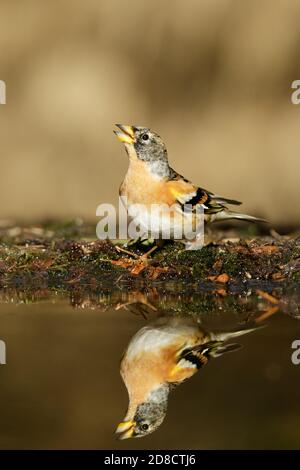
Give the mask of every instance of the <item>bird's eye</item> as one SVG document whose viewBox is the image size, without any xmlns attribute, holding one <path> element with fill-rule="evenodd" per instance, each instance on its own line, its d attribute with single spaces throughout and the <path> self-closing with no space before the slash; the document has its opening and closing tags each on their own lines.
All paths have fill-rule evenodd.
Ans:
<svg viewBox="0 0 300 470">
<path fill-rule="evenodd" d="M 147 431 L 149 427 L 149 425 L 145 423 L 145 425 L 144 423 L 141 427 L 143 431 Z"/>
<path fill-rule="evenodd" d="M 141 139 L 145 141 L 149 140 L 149 135 L 147 133 L 143 133 L 145 134 L 142 134 L 141 138 L 143 138 Z"/>
</svg>

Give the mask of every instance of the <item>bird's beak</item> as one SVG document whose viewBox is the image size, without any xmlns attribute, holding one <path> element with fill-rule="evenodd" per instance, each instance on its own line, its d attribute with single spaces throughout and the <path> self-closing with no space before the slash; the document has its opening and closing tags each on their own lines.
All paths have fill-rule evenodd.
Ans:
<svg viewBox="0 0 300 470">
<path fill-rule="evenodd" d="M 135 139 L 134 130 L 133 126 L 129 126 L 120 124 L 116 124 L 116 126 L 122 131 L 114 131 L 118 138 L 122 143 L 128 144 L 132 144 L 136 141 Z"/>
<path fill-rule="evenodd" d="M 120 423 L 115 431 L 118 436 L 118 437 L 120 440 L 127 439 L 133 437 L 135 425 L 136 424 L 135 421 L 128 420 L 130 421 L 125 421 Z"/>
</svg>

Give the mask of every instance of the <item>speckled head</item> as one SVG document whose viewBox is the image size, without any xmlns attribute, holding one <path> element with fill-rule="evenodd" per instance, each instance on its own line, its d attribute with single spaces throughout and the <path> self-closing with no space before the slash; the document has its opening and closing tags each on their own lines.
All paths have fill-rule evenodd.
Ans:
<svg viewBox="0 0 300 470">
<path fill-rule="evenodd" d="M 116 431 L 120 440 L 131 438 L 142 437 L 155 431 L 162 423 L 166 415 L 167 409 L 169 391 L 170 389 L 169 384 L 163 384 L 152 391 L 145 401 L 138 405 L 133 416 L 127 415 L 124 421 L 120 423 Z"/>
<path fill-rule="evenodd" d="M 135 155 L 140 160 L 148 164 L 151 168 L 152 172 L 162 176 L 168 175 L 169 171 L 168 159 L 166 146 L 160 136 L 146 127 L 132 126 L 118 124 L 116 125 L 121 131 L 114 131 L 118 138 L 125 146 L 129 157 Z"/>
</svg>

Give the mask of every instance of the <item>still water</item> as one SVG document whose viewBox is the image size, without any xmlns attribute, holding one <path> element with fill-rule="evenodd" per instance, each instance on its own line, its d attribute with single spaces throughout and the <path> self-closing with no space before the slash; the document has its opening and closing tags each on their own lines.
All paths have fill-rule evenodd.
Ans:
<svg viewBox="0 0 300 470">
<path fill-rule="evenodd" d="M 300 366 L 292 363 L 292 343 L 300 337 L 300 331 L 298 294 L 294 291 L 279 299 L 255 291 L 236 294 L 177 291 L 172 286 L 167 290 L 125 290 L 121 287 L 113 291 L 98 288 L 97 292 L 79 291 L 58 292 L 53 290 L 26 291 L 6 290 L 1 292 L 0 317 L 0 338 L 6 344 L 6 364 L 0 365 L 0 445 L 1 449 L 64 449 L 225 449 L 238 448 L 255 449 L 300 448 L 299 426 L 300 422 Z M 120 373 L 121 357 L 124 377 L 130 383 L 132 402 L 141 403 L 154 382 L 166 381 L 170 384 L 185 382 L 176 387 L 167 385 L 169 393 L 163 393 L 154 399 L 163 405 L 158 411 L 166 416 L 152 433 L 138 439 L 117 440 L 115 433 L 118 424 L 124 421 L 128 406 L 128 394 Z M 131 403 L 133 413 L 126 422 L 133 417 L 136 405 Z M 149 416 L 143 415 L 149 427 Z M 145 342 L 150 355 L 145 355 Z M 247 328 L 254 329 L 243 336 Z M 126 425 L 121 434 L 128 432 Z"/>
</svg>

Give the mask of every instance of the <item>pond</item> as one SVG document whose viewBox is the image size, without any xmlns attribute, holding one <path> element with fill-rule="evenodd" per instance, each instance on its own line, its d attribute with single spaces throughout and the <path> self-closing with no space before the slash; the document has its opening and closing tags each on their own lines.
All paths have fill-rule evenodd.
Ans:
<svg viewBox="0 0 300 470">
<path fill-rule="evenodd" d="M 0 338 L 6 345 L 6 364 L 0 365 L 1 382 L 0 391 L 0 448 L 5 449 L 201 449 L 257 449 L 300 448 L 299 426 L 300 418 L 299 394 L 300 380 L 300 354 L 292 346 L 300 337 L 299 293 L 295 286 L 280 291 L 266 286 L 241 289 L 236 292 L 213 292 L 171 284 L 153 287 L 114 285 L 88 287 L 78 286 L 63 290 L 51 289 L 18 289 L 6 287 L 0 293 Z M 123 376 L 130 382 L 132 401 L 141 402 L 152 386 L 150 382 L 169 379 L 168 392 L 155 397 L 165 418 L 151 434 L 146 433 L 139 439 L 117 439 L 128 433 L 128 426 L 115 435 L 118 424 L 123 422 L 128 408 L 128 393 L 119 371 L 122 357 Z M 138 343 L 143 334 L 147 335 L 148 351 Z"/>
</svg>

